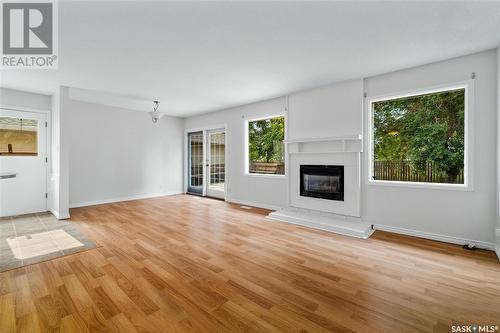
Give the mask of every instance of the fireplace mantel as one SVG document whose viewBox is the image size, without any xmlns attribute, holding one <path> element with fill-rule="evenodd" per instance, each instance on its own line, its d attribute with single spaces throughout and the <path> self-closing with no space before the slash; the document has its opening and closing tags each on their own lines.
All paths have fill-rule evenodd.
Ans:
<svg viewBox="0 0 500 333">
<path fill-rule="evenodd" d="M 362 140 L 362 134 L 356 134 L 352 135 L 336 136 L 331 137 L 315 138 L 302 138 L 286 140 L 284 142 L 288 144 L 293 143 L 317 142 L 339 141 L 353 141 Z"/>
<path fill-rule="evenodd" d="M 292 139 L 284 141 L 287 146 L 287 151 L 289 155 L 298 154 L 314 154 L 321 153 L 325 154 L 342 153 L 361 153 L 363 150 L 363 138 L 361 134 L 354 134 L 356 135 L 351 135 L 317 138 L 308 138 Z"/>
</svg>

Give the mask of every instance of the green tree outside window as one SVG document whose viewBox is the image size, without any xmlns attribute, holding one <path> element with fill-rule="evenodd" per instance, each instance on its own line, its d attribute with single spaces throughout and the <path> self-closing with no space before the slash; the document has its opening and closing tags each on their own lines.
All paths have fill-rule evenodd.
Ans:
<svg viewBox="0 0 500 333">
<path fill-rule="evenodd" d="M 278 174 L 284 174 L 284 116 L 248 122 L 249 160 L 249 173 Z"/>
<path fill-rule="evenodd" d="M 465 89 L 454 90 L 376 102 L 373 103 L 374 139 L 374 178 L 380 180 L 449 183 L 464 183 L 464 167 Z"/>
</svg>

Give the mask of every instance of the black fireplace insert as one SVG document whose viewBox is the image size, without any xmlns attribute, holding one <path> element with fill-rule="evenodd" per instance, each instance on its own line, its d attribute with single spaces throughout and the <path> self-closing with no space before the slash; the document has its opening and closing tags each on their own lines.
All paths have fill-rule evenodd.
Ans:
<svg viewBox="0 0 500 333">
<path fill-rule="evenodd" d="M 344 201 L 344 166 L 330 165 L 300 165 L 300 195 L 302 196 L 332 200 Z"/>
</svg>

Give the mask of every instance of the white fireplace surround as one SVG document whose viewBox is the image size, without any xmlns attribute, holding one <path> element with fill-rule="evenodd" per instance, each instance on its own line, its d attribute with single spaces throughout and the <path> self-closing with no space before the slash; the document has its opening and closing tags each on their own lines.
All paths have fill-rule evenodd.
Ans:
<svg viewBox="0 0 500 333">
<path fill-rule="evenodd" d="M 361 175 L 361 156 L 363 145 L 361 134 L 323 138 L 311 138 L 286 140 L 288 185 L 287 194 L 288 206 L 282 210 L 269 214 L 268 218 L 330 231 L 362 238 L 368 238 L 372 232 L 370 225 L 360 220 Z M 330 200 L 300 196 L 300 165 L 344 165 L 344 201 Z"/>
</svg>

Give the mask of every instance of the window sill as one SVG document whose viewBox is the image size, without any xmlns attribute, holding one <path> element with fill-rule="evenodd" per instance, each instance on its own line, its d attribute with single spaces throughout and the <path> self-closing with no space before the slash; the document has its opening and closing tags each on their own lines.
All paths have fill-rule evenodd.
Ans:
<svg viewBox="0 0 500 333">
<path fill-rule="evenodd" d="M 376 186 L 397 187 L 402 188 L 425 189 L 434 190 L 457 191 L 473 191 L 473 187 L 469 185 L 461 184 L 455 184 L 433 183 L 412 182 L 394 181 L 379 181 L 369 180 L 366 185 L 372 186 Z"/>
<path fill-rule="evenodd" d="M 246 172 L 245 171 L 244 176 L 248 177 L 263 178 L 269 178 L 282 179 L 286 179 L 287 177 L 286 175 L 274 174 L 268 174 L 254 173 L 250 173 Z"/>
</svg>

